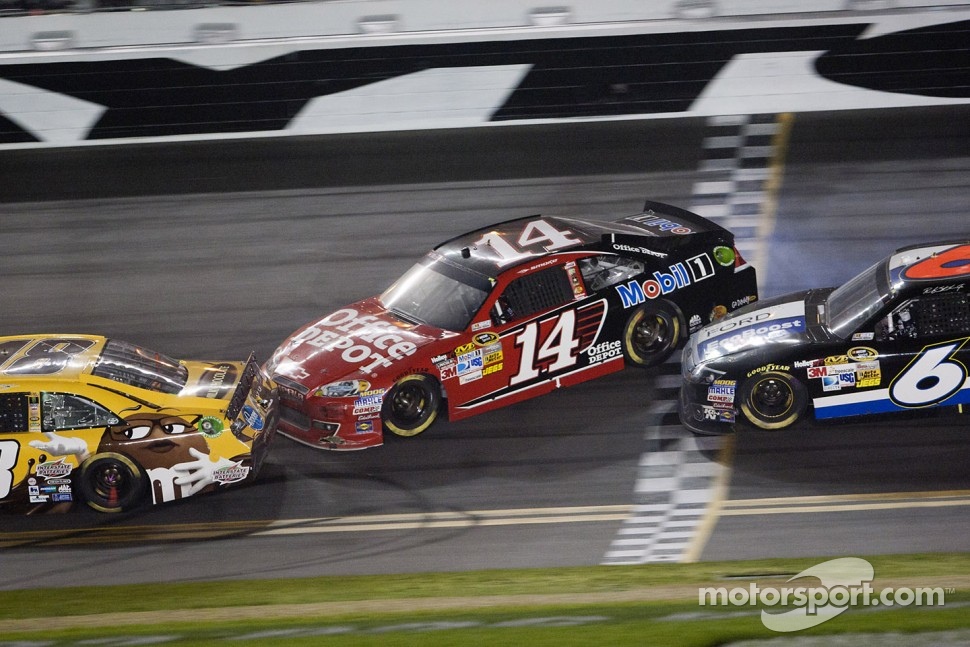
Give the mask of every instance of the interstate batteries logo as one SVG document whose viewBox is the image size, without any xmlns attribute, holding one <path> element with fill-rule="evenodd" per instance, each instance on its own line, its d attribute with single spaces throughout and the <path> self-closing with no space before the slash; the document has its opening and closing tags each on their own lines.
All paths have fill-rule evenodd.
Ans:
<svg viewBox="0 0 970 647">
<path fill-rule="evenodd" d="M 868 561 L 858 558 L 838 558 L 821 563 L 804 570 L 787 580 L 790 586 L 774 587 L 762 587 L 752 582 L 746 587 L 707 587 L 698 589 L 698 603 L 702 606 L 762 606 L 761 619 L 765 627 L 775 632 L 792 632 L 810 628 L 836 617 L 852 607 L 943 606 L 945 602 L 945 591 L 942 587 L 887 588 L 877 591 L 872 585 L 874 570 Z"/>
</svg>

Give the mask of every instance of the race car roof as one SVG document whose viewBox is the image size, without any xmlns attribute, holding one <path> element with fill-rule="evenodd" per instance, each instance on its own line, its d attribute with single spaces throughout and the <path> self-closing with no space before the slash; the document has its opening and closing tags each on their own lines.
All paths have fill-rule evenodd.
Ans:
<svg viewBox="0 0 970 647">
<path fill-rule="evenodd" d="M 970 277 L 970 239 L 963 239 L 914 245 L 898 249 L 888 258 L 887 269 L 893 283 L 897 280 L 914 281 L 937 280 L 941 281 L 963 279 Z"/>
<path fill-rule="evenodd" d="M 457 236 L 436 246 L 431 254 L 487 277 L 495 277 L 499 272 L 551 253 L 581 249 L 610 249 L 610 243 L 637 243 L 663 253 L 671 251 L 681 244 L 710 236 L 719 240 L 732 237 L 729 231 L 696 214 L 670 205 L 648 201 L 641 213 L 611 221 L 536 215 L 506 221 Z"/>
<path fill-rule="evenodd" d="M 107 339 L 99 336 L 72 334 L 37 334 L 0 337 L 0 378 L 7 379 L 30 377 L 35 378 L 73 380 L 86 371 L 102 352 Z"/>
</svg>

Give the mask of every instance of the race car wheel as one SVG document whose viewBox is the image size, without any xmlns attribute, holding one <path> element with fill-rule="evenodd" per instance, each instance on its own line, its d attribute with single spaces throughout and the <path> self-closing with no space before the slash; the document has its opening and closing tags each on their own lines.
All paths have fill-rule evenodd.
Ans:
<svg viewBox="0 0 970 647">
<path fill-rule="evenodd" d="M 741 411 L 752 424 L 763 429 L 774 430 L 789 426 L 798 420 L 804 412 L 808 403 L 808 395 L 803 384 L 786 372 L 766 372 L 755 376 L 744 383 L 738 395 Z"/>
<path fill-rule="evenodd" d="M 628 364 L 640 367 L 650 367 L 661 363 L 668 358 L 680 342 L 682 328 L 680 319 L 672 307 L 660 302 L 645 305 L 632 314 L 625 326 L 623 336 L 623 351 Z"/>
<path fill-rule="evenodd" d="M 434 379 L 424 374 L 412 374 L 401 378 L 384 398 L 382 416 L 384 428 L 397 436 L 408 437 L 417 435 L 428 429 L 437 418 L 441 397 L 440 390 Z"/>
<path fill-rule="evenodd" d="M 91 456 L 80 466 L 78 486 L 84 499 L 89 506 L 101 512 L 119 512 L 133 508 L 140 503 L 147 489 L 147 477 L 140 467 L 125 455 L 114 453 L 104 453 Z"/>
</svg>

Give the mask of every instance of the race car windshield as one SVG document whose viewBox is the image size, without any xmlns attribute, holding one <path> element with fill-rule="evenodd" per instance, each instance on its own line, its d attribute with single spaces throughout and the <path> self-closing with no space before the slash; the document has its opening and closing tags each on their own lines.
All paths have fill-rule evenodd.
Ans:
<svg viewBox="0 0 970 647">
<path fill-rule="evenodd" d="M 832 292 L 828 297 L 825 308 L 826 325 L 832 333 L 844 339 L 856 331 L 858 327 L 873 316 L 889 299 L 891 295 L 889 290 L 888 281 L 883 278 L 885 271 L 883 261 L 872 266 Z"/>
<path fill-rule="evenodd" d="M 171 394 L 178 394 L 186 384 L 188 376 L 188 369 L 177 361 L 165 355 L 126 342 L 115 340 L 108 340 L 91 374 L 135 387 Z"/>
<path fill-rule="evenodd" d="M 465 329 L 488 295 L 487 284 L 484 278 L 445 262 L 426 259 L 414 266 L 380 296 L 381 303 L 390 311 L 405 319 L 451 331 L 460 331 Z"/>
</svg>

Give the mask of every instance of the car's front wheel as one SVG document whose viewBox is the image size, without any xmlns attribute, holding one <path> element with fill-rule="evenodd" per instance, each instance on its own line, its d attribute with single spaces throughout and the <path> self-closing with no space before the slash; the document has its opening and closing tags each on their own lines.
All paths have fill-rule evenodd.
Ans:
<svg viewBox="0 0 970 647">
<path fill-rule="evenodd" d="M 795 423 L 805 412 L 808 402 L 807 392 L 803 384 L 788 373 L 771 371 L 758 374 L 744 382 L 738 395 L 740 409 L 752 424 L 765 430 L 775 430 L 787 427 Z"/>
<path fill-rule="evenodd" d="M 624 356 L 630 365 L 641 367 L 649 367 L 662 363 L 671 355 L 681 341 L 682 329 L 680 318 L 671 306 L 663 302 L 651 302 L 641 307 L 630 316 L 624 328 L 623 337 Z"/>
<path fill-rule="evenodd" d="M 92 456 L 83 462 L 79 470 L 79 480 L 77 484 L 86 503 L 96 511 L 113 513 L 130 509 L 140 504 L 147 490 L 147 478 L 143 470 L 134 462 L 125 455 L 114 453 L 103 453 Z"/>
<path fill-rule="evenodd" d="M 436 381 L 427 374 L 412 374 L 404 377 L 396 382 L 384 399 L 382 410 L 383 427 L 397 436 L 408 437 L 415 436 L 427 430 L 437 418 L 441 400 L 441 391 Z"/>
</svg>

